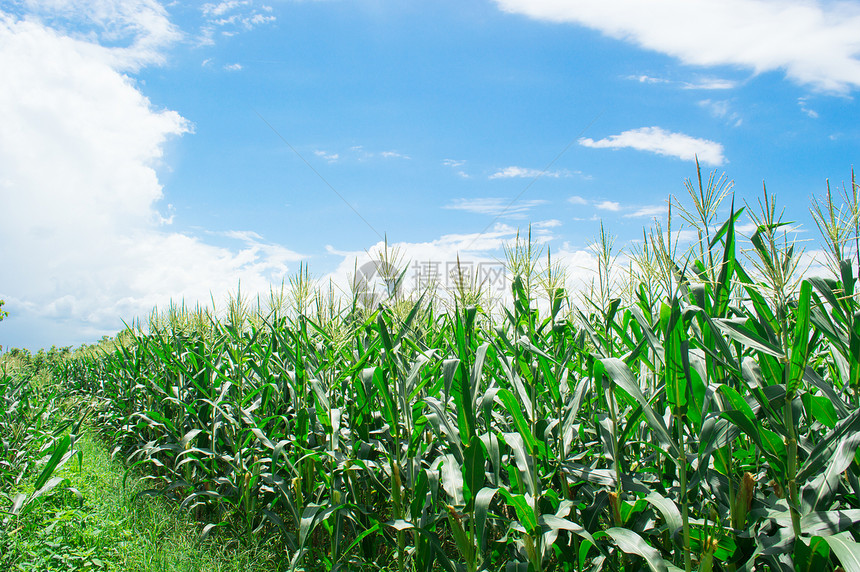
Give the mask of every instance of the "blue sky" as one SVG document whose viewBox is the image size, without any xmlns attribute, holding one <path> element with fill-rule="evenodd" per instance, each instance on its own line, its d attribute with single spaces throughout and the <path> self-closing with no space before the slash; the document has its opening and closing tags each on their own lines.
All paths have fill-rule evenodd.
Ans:
<svg viewBox="0 0 860 572">
<path fill-rule="evenodd" d="M 588 280 L 593 258 L 587 250 L 602 221 L 627 249 L 656 218 L 664 218 L 668 195 L 684 196 L 684 179 L 694 177 L 696 154 L 706 174 L 713 170 L 733 181 L 737 200 L 757 201 L 764 181 L 790 219 L 799 222 L 810 257 L 818 247 L 808 210 L 810 197 L 849 178 L 860 140 L 856 96 L 860 83 L 860 2 L 741 0 L 606 0 L 600 1 L 526 0 L 403 2 L 376 0 L 161 2 L 154 0 L 44 0 L 0 2 L 0 182 L 0 259 L 0 294 L 11 316 L 0 325 L 0 345 L 34 348 L 90 342 L 173 300 L 220 302 L 241 283 L 244 293 L 262 292 L 292 275 L 303 261 L 321 282 L 345 283 L 354 265 L 376 251 L 384 235 L 413 261 L 496 260 L 518 229 L 527 228 L 571 269 L 571 280 Z"/>
</svg>

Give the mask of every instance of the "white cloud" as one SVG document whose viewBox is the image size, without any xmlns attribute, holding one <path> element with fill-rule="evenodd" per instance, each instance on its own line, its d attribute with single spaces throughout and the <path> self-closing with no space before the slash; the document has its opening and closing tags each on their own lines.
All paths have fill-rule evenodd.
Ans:
<svg viewBox="0 0 860 572">
<path fill-rule="evenodd" d="M 525 168 L 517 166 L 509 166 L 501 169 L 489 176 L 489 179 L 514 178 L 533 178 L 541 176 L 555 178 L 566 177 L 570 176 L 570 172 L 566 170 L 548 171 L 530 168 Z"/>
<path fill-rule="evenodd" d="M 369 151 L 362 145 L 352 145 L 343 154 L 321 150 L 315 150 L 314 153 L 318 156 L 332 162 L 342 159 L 352 159 L 360 161 L 365 161 L 373 159 L 396 159 L 411 160 L 411 156 L 394 150 L 380 151 Z"/>
<path fill-rule="evenodd" d="M 699 235 L 697 230 L 690 229 L 686 229 L 682 226 L 677 231 L 673 230 L 672 235 L 672 239 L 674 243 L 679 244 L 687 245 L 697 240 Z"/>
<path fill-rule="evenodd" d="M 464 272 L 478 273 L 485 281 L 485 288 L 491 296 L 498 298 L 506 296 L 510 289 L 504 269 L 502 249 L 516 238 L 517 229 L 504 224 L 497 224 L 485 233 L 449 234 L 428 242 L 398 243 L 389 243 L 389 251 L 398 251 L 401 267 L 405 269 L 403 291 L 407 293 L 432 280 L 437 284 L 440 294 L 454 286 L 453 274 L 459 265 Z M 378 253 L 384 249 L 384 242 L 379 242 L 362 251 L 339 251 L 327 246 L 329 253 L 342 257 L 336 270 L 320 279 L 321 284 L 332 283 L 337 290 L 348 294 L 355 270 L 379 258 Z M 377 282 L 370 285 L 380 292 L 385 287 Z"/>
<path fill-rule="evenodd" d="M 721 90 L 732 89 L 737 86 L 737 82 L 719 78 L 706 77 L 690 82 L 679 82 L 664 78 L 650 76 L 643 74 L 638 75 L 632 75 L 626 76 L 626 79 L 648 84 L 665 84 L 680 85 L 681 89 L 692 90 Z"/>
<path fill-rule="evenodd" d="M 217 299 L 241 282 L 244 291 L 266 291 L 271 280 L 279 281 L 300 255 L 246 231 L 229 236 L 242 242 L 235 248 L 216 247 L 195 236 L 170 231 L 160 203 L 163 195 L 156 168 L 162 164 L 165 142 L 192 131 L 190 123 L 174 111 L 156 109 L 123 72 L 128 47 L 108 48 L 66 35 L 32 21 L 18 21 L 6 16 L 0 17 L 0 143 L 0 201 L 5 215 L 0 230 L 0 258 L 4 266 L 0 295 L 16 318 L 2 325 L 3 346 L 50 344 L 79 343 L 122 328 L 121 318 L 145 317 L 155 304 L 163 307 L 170 299 L 208 302 L 211 291 Z"/>
<path fill-rule="evenodd" d="M 470 199 L 461 198 L 455 199 L 453 203 L 445 206 L 446 209 L 459 210 L 494 216 L 503 216 L 507 218 L 523 218 L 528 211 L 535 207 L 547 203 L 543 200 L 534 200 L 516 201 L 512 202 L 508 199 L 496 198 L 478 198 Z"/>
<path fill-rule="evenodd" d="M 737 82 L 719 78 L 703 78 L 695 82 L 684 83 L 682 88 L 690 90 L 725 90 L 737 88 Z"/>
<path fill-rule="evenodd" d="M 637 81 L 640 83 L 653 84 L 667 83 L 671 83 L 671 81 L 667 79 L 650 76 L 643 74 L 638 75 L 632 75 L 626 76 L 626 79 Z"/>
<path fill-rule="evenodd" d="M 621 206 L 619 202 L 606 200 L 594 204 L 597 209 L 610 211 L 615 212 L 621 210 Z"/>
<path fill-rule="evenodd" d="M 549 220 L 539 221 L 532 224 L 533 228 L 544 229 L 555 228 L 560 226 L 564 223 L 557 219 L 547 219 Z"/>
<path fill-rule="evenodd" d="M 585 205 L 589 204 L 587 200 L 584 198 L 580 196 L 572 196 L 568 198 L 568 202 L 575 205 Z"/>
<path fill-rule="evenodd" d="M 521 242 L 527 231 L 523 228 L 518 229 L 498 222 L 488 231 L 481 233 L 448 234 L 427 242 L 409 242 L 389 243 L 389 250 L 398 252 L 402 264 L 400 268 L 405 268 L 403 291 L 408 294 L 430 277 L 435 278 L 439 292 L 443 297 L 453 286 L 452 272 L 456 272 L 458 261 L 464 272 L 477 273 L 484 281 L 484 287 L 488 294 L 497 300 L 508 300 L 510 296 L 510 278 L 505 269 L 505 257 L 503 249 L 513 245 L 519 233 Z M 327 252 L 341 258 L 336 270 L 320 279 L 319 283 L 325 285 L 332 283 L 339 292 L 346 293 L 350 291 L 349 285 L 357 267 L 361 268 L 379 258 L 378 254 L 384 247 L 384 242 L 379 242 L 362 251 L 339 251 L 328 245 Z M 567 244 L 560 248 L 552 248 L 552 261 L 566 266 L 570 285 L 578 288 L 586 279 L 590 280 L 596 266 L 593 255 L 585 251 L 573 249 Z M 550 219 L 531 224 L 533 243 L 543 245 L 553 238 L 549 230 L 562 225 L 558 220 Z M 385 288 L 378 280 L 373 284 L 379 293 Z"/>
<path fill-rule="evenodd" d="M 816 119 L 819 117 L 819 114 L 813 109 L 808 106 L 808 97 L 799 97 L 798 100 L 798 104 L 802 112 L 811 118 Z"/>
<path fill-rule="evenodd" d="M 466 164 L 465 160 L 446 159 L 441 162 L 445 166 L 450 167 L 455 170 L 458 176 L 465 179 L 472 178 L 465 170 L 459 168 Z"/>
<path fill-rule="evenodd" d="M 695 138 L 685 134 L 669 132 L 658 127 L 646 127 L 627 131 L 596 141 L 589 138 L 583 138 L 579 140 L 580 145 L 595 148 L 611 148 L 615 149 L 626 148 L 652 152 L 660 155 L 676 157 L 685 160 L 693 160 L 697 155 L 700 162 L 717 166 L 724 164 L 723 145 L 709 140 Z"/>
<path fill-rule="evenodd" d="M 244 68 L 241 64 L 237 63 L 233 63 L 231 64 L 227 64 L 223 66 L 223 69 L 227 71 L 240 71 Z"/>
<path fill-rule="evenodd" d="M 746 236 L 751 236 L 757 231 L 758 225 L 751 221 L 747 221 L 749 222 L 742 223 L 735 226 L 735 230 L 739 233 Z"/>
<path fill-rule="evenodd" d="M 845 93 L 860 86 L 860 6 L 855 2 L 826 2 L 819 0 L 654 0 L 646 3 L 636 0 L 604 0 L 600 2 L 571 2 L 567 0 L 495 0 L 502 10 L 548 21 L 574 23 L 596 29 L 607 35 L 677 58 L 685 64 L 704 66 L 733 65 L 751 69 L 756 72 L 783 71 L 793 81 L 823 90 Z"/>
<path fill-rule="evenodd" d="M 393 158 L 397 158 L 409 160 L 411 157 L 407 155 L 394 151 L 384 151 L 380 153 L 381 157 L 388 159 Z"/>
<path fill-rule="evenodd" d="M 570 295 L 576 296 L 586 291 L 591 283 L 597 280 L 597 274 L 598 262 L 591 250 L 571 248 L 569 244 L 565 244 L 559 249 L 552 249 L 552 260 L 554 264 L 558 264 L 565 269 Z M 619 259 L 612 277 L 617 279 L 617 273 L 623 266 L 623 259 Z M 575 306 L 575 297 L 573 301 Z"/>
<path fill-rule="evenodd" d="M 255 243 L 263 240 L 263 237 L 254 231 L 223 231 L 225 232 L 215 233 L 226 237 L 242 241 L 248 243 Z"/>
<path fill-rule="evenodd" d="M 699 105 L 709 111 L 712 116 L 726 121 L 737 127 L 741 125 L 743 121 L 739 114 L 731 109 L 731 102 L 727 100 L 716 100 L 707 99 L 699 101 Z"/>
<path fill-rule="evenodd" d="M 179 29 L 171 23 L 163 6 L 157 0 L 26 0 L 24 4 L 29 15 L 26 21 L 16 23 L 12 17 L 0 10 L 0 24 L 4 27 L 16 26 L 20 30 L 27 30 L 35 41 L 45 25 L 65 36 L 81 40 L 76 46 L 77 50 L 104 61 L 119 70 L 136 71 L 145 65 L 164 63 L 164 50 L 184 37 Z M 101 45 L 106 44 L 113 47 L 106 48 Z"/>
<path fill-rule="evenodd" d="M 706 108 L 716 117 L 725 117 L 729 112 L 729 101 L 723 100 L 714 101 L 714 100 L 707 99 L 699 102 L 699 105 Z"/>
<path fill-rule="evenodd" d="M 324 159 L 330 163 L 336 162 L 340 157 L 338 153 L 329 153 L 323 150 L 314 150 L 314 154 Z"/>
<path fill-rule="evenodd" d="M 213 17 L 220 17 L 229 11 L 241 6 L 247 6 L 251 5 L 251 0 L 229 0 L 217 4 L 211 3 L 204 4 L 201 8 L 202 13 L 206 16 Z"/>
<path fill-rule="evenodd" d="M 649 206 L 641 207 L 632 212 L 625 214 L 624 217 L 628 218 L 651 217 L 656 217 L 661 216 L 667 213 L 667 207 L 664 205 L 655 205 Z"/>
<path fill-rule="evenodd" d="M 259 26 L 272 23 L 276 20 L 271 6 L 263 4 L 258 7 L 256 2 L 252 0 L 228 0 L 217 3 L 205 3 L 200 9 L 206 23 L 202 30 L 205 42 L 211 42 L 216 29 L 219 29 L 224 36 L 232 36 L 241 31 L 250 31 Z"/>
</svg>

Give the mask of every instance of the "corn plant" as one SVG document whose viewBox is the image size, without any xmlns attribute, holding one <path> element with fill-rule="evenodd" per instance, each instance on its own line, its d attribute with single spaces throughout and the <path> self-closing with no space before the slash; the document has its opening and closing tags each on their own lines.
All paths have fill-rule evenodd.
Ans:
<svg viewBox="0 0 860 572">
<path fill-rule="evenodd" d="M 651 230 L 623 273 L 611 236 L 602 226 L 595 250 L 600 270 L 590 296 L 580 302 L 565 282 L 565 272 L 528 236 L 518 237 L 506 252 L 511 285 L 510 302 L 495 312 L 481 285 L 464 277 L 448 299 L 436 286 L 410 294 L 394 287 L 370 299 L 363 290 L 342 303 L 314 288 L 306 269 L 256 309 L 238 296 L 226 314 L 173 310 L 151 322 L 148 332 L 132 326 L 115 348 L 67 361 L 55 372 L 63 387 L 91 405 L 97 425 L 129 466 L 144 472 L 151 485 L 145 494 L 167 495 L 202 520 L 204 533 L 242 542 L 256 535 L 282 545 L 291 569 L 318 570 L 578 571 L 583 570 L 859 570 L 860 414 L 860 306 L 857 299 L 857 266 L 850 255 L 851 207 L 820 206 L 820 225 L 831 248 L 831 276 L 802 276 L 799 252 L 769 193 L 757 205 L 738 208 L 723 177 L 704 178 L 697 168 L 697 179 L 685 185 L 694 207 L 670 198 L 668 226 Z M 680 249 L 672 208 L 698 236 L 690 250 Z M 390 252 L 382 279 L 397 284 L 404 276 L 395 252 Z M 755 230 L 747 240 L 736 229 L 742 216 L 751 217 Z"/>
</svg>

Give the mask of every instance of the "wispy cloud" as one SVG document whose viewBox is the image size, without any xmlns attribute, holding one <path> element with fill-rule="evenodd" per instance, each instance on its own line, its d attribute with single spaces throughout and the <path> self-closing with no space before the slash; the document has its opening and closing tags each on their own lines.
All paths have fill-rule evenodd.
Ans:
<svg viewBox="0 0 860 572">
<path fill-rule="evenodd" d="M 731 106 L 731 102 L 727 100 L 716 100 L 706 99 L 698 102 L 700 106 L 708 110 L 713 117 L 724 120 L 736 127 L 740 126 L 743 122 L 743 120 L 738 112 L 734 111 Z"/>
<path fill-rule="evenodd" d="M 580 196 L 571 196 L 566 200 L 571 204 L 579 206 L 591 206 L 595 209 L 612 213 L 623 213 L 624 218 L 654 217 L 666 213 L 666 207 L 659 205 L 653 205 L 637 207 L 623 204 L 618 201 L 603 199 L 590 200 Z M 598 220 L 602 217 L 597 214 L 592 214 L 592 220 Z M 573 220 L 587 220 L 582 217 L 577 217 Z"/>
<path fill-rule="evenodd" d="M 516 201 L 512 203 L 509 199 L 495 198 L 474 198 L 470 199 L 462 198 L 454 199 L 453 203 L 444 206 L 443 208 L 454 210 L 462 210 L 479 214 L 494 216 L 501 216 L 514 219 L 524 218 L 525 214 L 533 208 L 546 203 L 546 200 L 530 200 Z"/>
<path fill-rule="evenodd" d="M 624 78 L 626 79 L 636 81 L 640 83 L 651 84 L 655 84 L 672 83 L 671 80 L 651 76 L 644 74 L 637 75 L 629 75 Z"/>
<path fill-rule="evenodd" d="M 703 78 L 693 82 L 686 82 L 682 84 L 683 89 L 694 90 L 724 90 L 733 89 L 738 86 L 738 82 L 720 78 Z"/>
<path fill-rule="evenodd" d="M 593 148 L 610 148 L 615 149 L 628 148 L 655 153 L 659 155 L 669 156 L 691 161 L 697 156 L 701 162 L 711 165 L 719 166 L 725 163 L 722 145 L 709 140 L 695 138 L 685 134 L 670 132 L 658 127 L 645 127 L 626 131 L 597 141 L 590 138 L 583 138 L 579 140 L 580 145 Z"/>
<path fill-rule="evenodd" d="M 210 42 L 216 30 L 220 30 L 222 35 L 231 36 L 240 31 L 249 31 L 259 26 L 271 23 L 276 20 L 271 6 L 263 4 L 258 6 L 254 0 L 226 0 L 218 3 L 207 3 L 202 5 L 200 9 L 206 23 L 203 27 L 204 40 Z"/>
<path fill-rule="evenodd" d="M 567 0 L 495 0 L 502 10 L 548 21 L 576 23 L 598 30 L 612 37 L 674 57 L 687 64 L 701 66 L 733 65 L 746 67 L 757 73 L 768 71 L 782 71 L 792 80 L 821 90 L 845 93 L 860 86 L 860 43 L 857 32 L 860 27 L 860 6 L 855 2 L 828 2 L 804 0 L 698 0 L 661 0 L 657 3 L 638 0 L 604 0 L 600 2 L 571 2 Z"/>
<path fill-rule="evenodd" d="M 518 178 L 534 178 L 540 176 L 553 178 L 568 177 L 572 175 L 568 170 L 544 171 L 539 169 L 527 168 L 516 166 L 508 166 L 497 171 L 489 176 L 489 179 Z"/>
<path fill-rule="evenodd" d="M 317 156 L 331 163 L 336 162 L 341 156 L 337 153 L 329 153 L 323 150 L 315 150 L 314 153 Z"/>
<path fill-rule="evenodd" d="M 632 212 L 622 215 L 626 218 L 655 217 L 663 215 L 667 212 L 667 207 L 664 205 L 653 205 L 638 208 Z"/>
<path fill-rule="evenodd" d="M 816 119 L 819 117 L 818 112 L 811 108 L 808 104 L 808 97 L 799 97 L 798 100 L 798 104 L 802 112 L 811 118 Z"/>
<path fill-rule="evenodd" d="M 380 157 L 387 159 L 396 158 L 408 160 L 412 158 L 407 155 L 400 153 L 396 151 L 384 151 L 380 153 Z"/>
<path fill-rule="evenodd" d="M 228 238 L 239 240 L 243 242 L 257 242 L 263 240 L 263 237 L 255 231 L 246 230 L 244 231 L 232 230 L 230 231 L 225 231 L 213 234 L 219 234 Z"/>
<path fill-rule="evenodd" d="M 234 63 L 230 64 L 223 65 L 223 69 L 227 71 L 240 71 L 244 68 L 243 67 L 240 63 Z"/>
<path fill-rule="evenodd" d="M 460 169 L 466 164 L 465 160 L 446 159 L 442 161 L 443 165 L 454 169 L 459 176 L 467 179 L 472 177 L 464 169 Z"/>
<path fill-rule="evenodd" d="M 668 84 L 688 90 L 723 90 L 732 89 L 737 86 L 737 82 L 725 79 L 709 77 L 702 78 L 692 81 L 677 81 L 664 78 L 650 76 L 646 74 L 624 76 L 626 79 L 646 84 Z"/>
<path fill-rule="evenodd" d="M 317 149 L 313 151 L 315 155 L 331 163 L 342 160 L 356 160 L 361 162 L 373 159 L 393 159 L 412 160 L 409 155 L 393 150 L 382 151 L 380 152 L 367 150 L 363 145 L 353 145 L 345 150 L 337 151 L 330 151 L 322 149 Z"/>
<path fill-rule="evenodd" d="M 595 208 L 602 210 L 605 210 L 613 212 L 617 212 L 621 210 L 621 206 L 619 202 L 607 200 L 603 200 L 605 201 L 598 202 L 594 204 Z"/>
<path fill-rule="evenodd" d="M 125 71 L 137 71 L 145 66 L 164 63 L 166 49 L 182 39 L 184 35 L 170 20 L 167 11 L 157 0 L 103 0 L 96 2 L 84 2 L 80 0 L 30 1 L 25 2 L 29 14 L 56 31 L 84 42 L 75 47 L 87 45 L 91 55 L 108 64 L 113 68 Z M 0 10 L 0 26 L 5 26 L 3 21 L 5 14 Z M 39 27 L 35 20 L 26 25 Z"/>
</svg>

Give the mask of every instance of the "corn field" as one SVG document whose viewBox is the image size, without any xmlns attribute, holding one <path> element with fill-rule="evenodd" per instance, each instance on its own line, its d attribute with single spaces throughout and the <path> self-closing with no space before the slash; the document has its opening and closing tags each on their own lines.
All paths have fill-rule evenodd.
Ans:
<svg viewBox="0 0 860 572">
<path fill-rule="evenodd" d="M 701 180 L 687 184 L 693 208 L 670 207 L 698 236 L 689 250 L 680 250 L 672 226 L 650 230 L 622 269 L 611 238 L 602 230 L 594 252 L 600 270 L 588 296 L 579 298 L 565 288 L 564 270 L 528 238 L 507 249 L 511 296 L 505 306 L 492 308 L 478 284 L 466 285 L 446 299 L 428 291 L 366 307 L 356 298 L 341 305 L 310 287 L 306 273 L 293 280 L 287 303 L 275 299 L 266 310 L 250 311 L 238 296 L 225 317 L 176 309 L 152 321 L 148 330 L 128 328 L 115 350 L 69 359 L 55 374 L 62 385 L 90 403 L 92 420 L 133 473 L 146 474 L 150 494 L 172 498 L 203 522 L 202 534 L 229 542 L 261 537 L 280 549 L 293 570 L 501 571 L 668 570 L 860 570 L 860 463 L 860 305 L 857 298 L 856 185 L 852 185 L 854 213 L 829 196 L 816 205 L 831 276 L 805 278 L 801 252 L 767 193 L 754 209 L 732 205 L 721 220 L 717 208 L 730 194 L 724 179 Z M 755 229 L 747 240 L 737 231 L 741 217 L 749 217 Z"/>
</svg>

